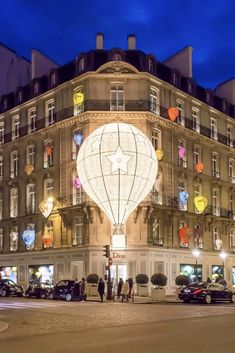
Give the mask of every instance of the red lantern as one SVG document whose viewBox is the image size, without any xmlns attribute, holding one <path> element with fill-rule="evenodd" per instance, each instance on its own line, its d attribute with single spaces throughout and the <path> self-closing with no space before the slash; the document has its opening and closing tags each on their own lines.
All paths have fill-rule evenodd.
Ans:
<svg viewBox="0 0 235 353">
<path fill-rule="evenodd" d="M 195 167 L 197 173 L 202 173 L 204 167 L 202 163 L 200 162 L 196 164 Z"/>
<path fill-rule="evenodd" d="M 179 115 L 179 109 L 177 108 L 169 108 L 168 111 L 168 115 L 171 121 L 175 121 L 176 119 Z"/>
<path fill-rule="evenodd" d="M 49 157 L 52 153 L 53 151 L 53 146 L 49 145 L 47 145 L 46 148 L 46 152 Z"/>
<path fill-rule="evenodd" d="M 181 242 L 183 246 L 188 247 L 189 243 L 189 236 L 191 232 L 191 229 L 187 227 L 183 227 L 179 229 L 179 234 L 180 242 Z"/>
</svg>

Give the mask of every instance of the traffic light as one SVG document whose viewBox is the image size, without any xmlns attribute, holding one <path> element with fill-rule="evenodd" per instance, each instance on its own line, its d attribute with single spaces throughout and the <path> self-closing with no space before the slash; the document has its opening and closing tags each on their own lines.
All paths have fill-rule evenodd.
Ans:
<svg viewBox="0 0 235 353">
<path fill-rule="evenodd" d="M 104 248 L 103 252 L 103 256 L 105 256 L 107 258 L 111 257 L 110 256 L 110 245 L 105 245 Z"/>
</svg>

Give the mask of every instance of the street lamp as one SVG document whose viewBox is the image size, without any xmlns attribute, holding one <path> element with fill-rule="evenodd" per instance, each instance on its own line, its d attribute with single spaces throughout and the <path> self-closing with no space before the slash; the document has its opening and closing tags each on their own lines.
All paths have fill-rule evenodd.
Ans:
<svg viewBox="0 0 235 353">
<path fill-rule="evenodd" d="M 225 278 L 225 260 L 227 256 L 227 254 L 226 253 L 222 251 L 220 254 L 219 254 L 223 262 L 223 266 L 224 276 L 224 280 Z"/>
<path fill-rule="evenodd" d="M 196 281 L 198 281 L 198 265 L 197 267 L 198 263 L 197 261 L 200 254 L 200 251 L 196 249 L 192 251 L 193 256 L 195 256 L 196 262 L 196 269 L 195 267 L 196 272 L 195 270 L 196 276 Z"/>
</svg>

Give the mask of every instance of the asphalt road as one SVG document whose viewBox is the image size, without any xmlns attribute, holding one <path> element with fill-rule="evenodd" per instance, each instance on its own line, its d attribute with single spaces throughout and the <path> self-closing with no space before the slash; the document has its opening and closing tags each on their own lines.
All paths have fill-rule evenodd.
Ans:
<svg viewBox="0 0 235 353">
<path fill-rule="evenodd" d="M 11 298 L 7 299 L 0 298 L 0 320 L 9 321 L 9 329 L 0 334 L 0 353 L 88 353 L 92 352 L 99 353 L 180 353 L 184 352 L 197 353 L 235 353 L 235 338 L 234 334 L 235 320 L 235 305 L 225 303 L 217 305 L 183 304 L 179 303 L 173 304 L 138 304 L 116 303 L 66 303 L 62 301 L 32 300 L 22 298 L 18 299 Z"/>
</svg>

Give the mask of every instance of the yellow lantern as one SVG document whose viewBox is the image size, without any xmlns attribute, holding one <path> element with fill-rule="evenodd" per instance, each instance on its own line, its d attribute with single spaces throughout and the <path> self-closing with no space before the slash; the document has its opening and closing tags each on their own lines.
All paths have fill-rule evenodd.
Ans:
<svg viewBox="0 0 235 353">
<path fill-rule="evenodd" d="M 33 172 L 34 168 L 32 164 L 26 164 L 24 168 L 25 173 L 29 176 L 32 172 Z"/>
<path fill-rule="evenodd" d="M 74 92 L 73 99 L 74 105 L 79 105 L 83 103 L 84 101 L 84 94 L 81 92 L 76 92 L 75 94 Z"/>
<path fill-rule="evenodd" d="M 206 197 L 202 196 L 198 196 L 194 198 L 194 203 L 196 208 L 200 214 L 204 211 L 207 205 L 208 201 Z"/>
<path fill-rule="evenodd" d="M 158 161 L 162 160 L 164 153 L 162 149 L 157 149 L 156 152 L 156 156 L 158 160 Z"/>
</svg>

